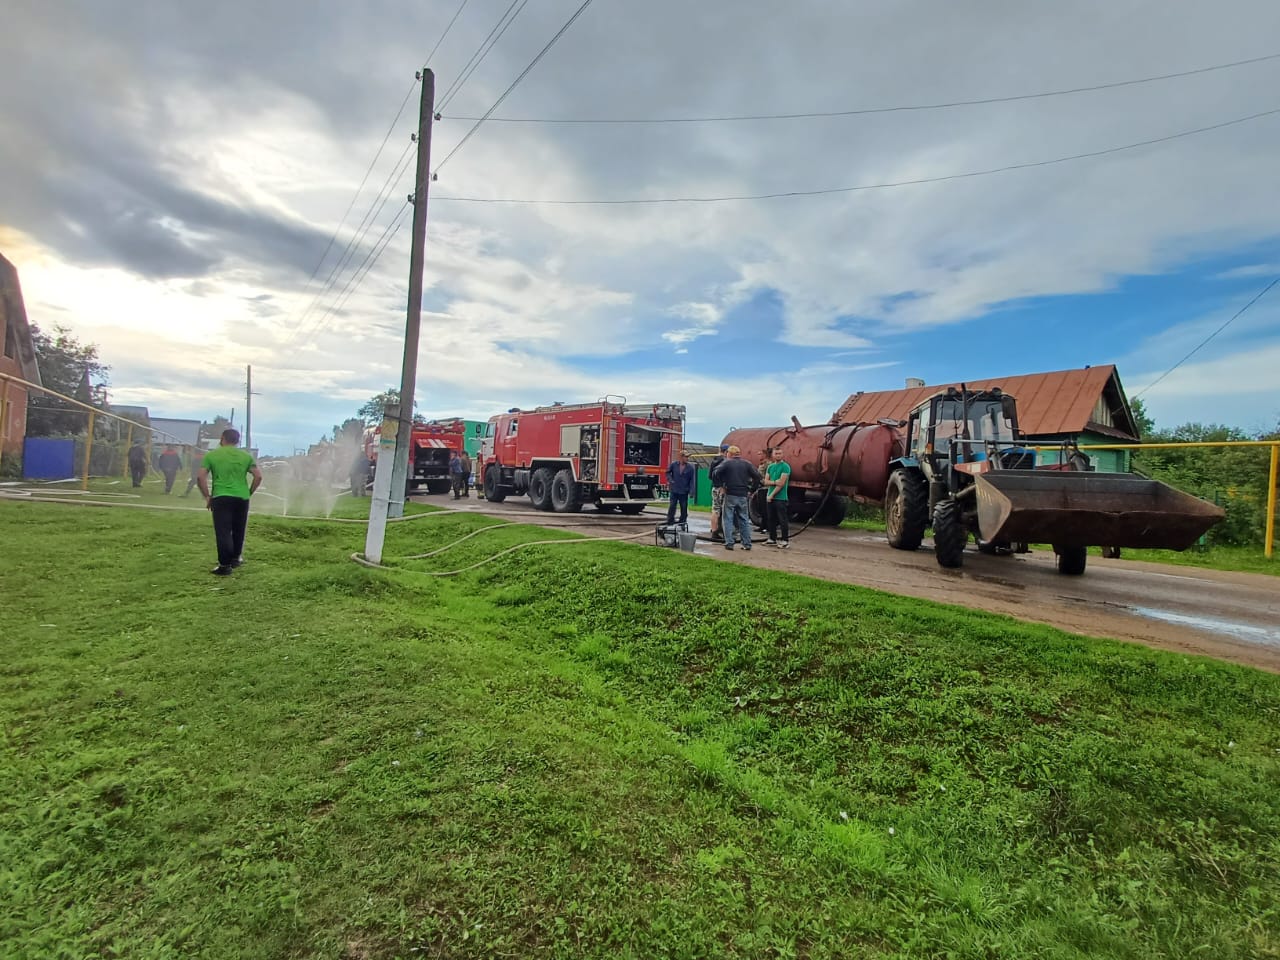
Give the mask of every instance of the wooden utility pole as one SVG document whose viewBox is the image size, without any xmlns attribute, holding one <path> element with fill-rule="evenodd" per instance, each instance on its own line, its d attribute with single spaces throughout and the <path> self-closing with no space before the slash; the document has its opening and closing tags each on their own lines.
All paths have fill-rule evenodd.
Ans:
<svg viewBox="0 0 1280 960">
<path fill-rule="evenodd" d="M 247 450 L 251 449 L 251 402 L 252 390 L 251 365 L 246 365 L 246 391 L 245 426 L 243 442 L 243 448 Z"/>
<path fill-rule="evenodd" d="M 424 252 L 427 216 L 431 137 L 434 102 L 434 72 L 425 68 L 419 74 L 422 84 L 419 125 L 417 137 L 418 150 L 414 193 L 410 199 L 414 206 L 412 242 L 406 327 L 399 401 L 399 428 L 397 432 L 388 513 L 392 517 L 402 517 L 407 486 L 414 407 L 423 281 Z"/>
</svg>

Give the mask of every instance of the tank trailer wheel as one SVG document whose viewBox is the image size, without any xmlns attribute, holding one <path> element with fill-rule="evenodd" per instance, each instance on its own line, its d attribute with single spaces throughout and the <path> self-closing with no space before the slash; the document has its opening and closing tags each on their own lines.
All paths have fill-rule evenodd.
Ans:
<svg viewBox="0 0 1280 960">
<path fill-rule="evenodd" d="M 1101 548 L 1102 557 L 1108 559 L 1118 559 L 1121 557 L 1122 551 L 1121 547 L 1111 546 L 1105 546 Z"/>
<path fill-rule="evenodd" d="M 495 503 L 500 503 L 505 500 L 507 494 L 501 487 L 499 481 L 499 472 L 497 466 L 490 466 L 485 472 L 483 480 L 483 490 L 485 499 Z"/>
<path fill-rule="evenodd" d="M 948 500 L 937 504 L 934 511 L 933 522 L 935 556 L 939 565 L 948 568 L 957 568 L 962 565 L 964 549 L 968 539 L 968 531 L 962 522 L 960 505 L 954 501 Z"/>
<path fill-rule="evenodd" d="M 535 509 L 545 511 L 552 510 L 551 491 L 554 474 L 549 468 L 543 467 L 533 471 L 530 481 L 529 494 L 532 503 Z"/>
<path fill-rule="evenodd" d="M 554 476 L 551 487 L 551 504 L 554 511 L 558 513 L 576 513 L 581 511 L 583 505 L 579 486 L 573 477 L 572 471 L 566 468 L 557 472 Z"/>
<path fill-rule="evenodd" d="M 1058 572 L 1063 575 L 1076 576 L 1082 575 L 1085 571 L 1087 559 L 1087 548 L 1083 546 L 1065 546 L 1053 545 L 1056 556 L 1056 563 Z"/>
<path fill-rule="evenodd" d="M 748 513 L 750 522 L 756 530 L 763 532 L 767 529 L 767 495 L 762 488 L 752 493 L 748 498 Z"/>
<path fill-rule="evenodd" d="M 928 521 L 928 490 L 925 484 L 913 479 L 905 471 L 897 470 L 891 474 L 888 484 L 885 501 L 886 533 L 889 544 L 895 548 L 905 550 L 916 550 L 921 544 Z"/>
<path fill-rule="evenodd" d="M 816 513 L 813 520 L 814 524 L 821 526 L 837 527 L 841 524 L 847 515 L 848 503 L 848 498 L 839 495 L 831 494 Z"/>
<path fill-rule="evenodd" d="M 618 505 L 618 509 L 621 514 L 629 516 L 639 515 L 645 510 L 646 504 L 642 503 L 626 503 Z"/>
</svg>

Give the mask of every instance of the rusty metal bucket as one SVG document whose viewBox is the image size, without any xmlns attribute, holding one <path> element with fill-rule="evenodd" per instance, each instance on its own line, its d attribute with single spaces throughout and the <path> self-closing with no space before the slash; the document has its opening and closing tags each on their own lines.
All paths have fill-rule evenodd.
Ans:
<svg viewBox="0 0 1280 960">
<path fill-rule="evenodd" d="M 1067 546 L 1103 546 L 1184 550 L 1226 515 L 1223 509 L 1160 482 L 1129 474 L 1061 471 L 994 470 L 975 477 L 979 527 L 983 540 L 996 541 L 1049 543 Z"/>
</svg>

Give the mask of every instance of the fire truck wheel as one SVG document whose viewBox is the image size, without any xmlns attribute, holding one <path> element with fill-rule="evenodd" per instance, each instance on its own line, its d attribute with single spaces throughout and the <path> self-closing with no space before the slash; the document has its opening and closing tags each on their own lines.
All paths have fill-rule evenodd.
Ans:
<svg viewBox="0 0 1280 960">
<path fill-rule="evenodd" d="M 582 501 L 580 489 L 573 477 L 572 471 L 566 468 L 559 471 L 554 476 L 551 487 L 551 498 L 553 510 L 558 513 L 576 513 L 582 511 Z"/>
<path fill-rule="evenodd" d="M 483 490 L 485 499 L 494 503 L 500 503 L 504 501 L 507 495 L 505 490 L 501 488 L 499 481 L 499 472 L 496 467 L 492 466 L 485 471 L 483 483 Z"/>
<path fill-rule="evenodd" d="M 530 482 L 529 495 L 534 508 L 539 510 L 548 511 L 552 510 L 551 492 L 554 475 L 553 471 L 545 467 L 534 470 Z"/>
<path fill-rule="evenodd" d="M 633 516 L 641 514 L 644 510 L 646 505 L 642 503 L 629 503 L 618 505 L 618 511 L 624 515 Z"/>
<path fill-rule="evenodd" d="M 434 495 L 443 494 L 449 492 L 451 485 L 450 481 L 446 480 L 430 480 L 426 482 L 427 492 Z"/>
</svg>

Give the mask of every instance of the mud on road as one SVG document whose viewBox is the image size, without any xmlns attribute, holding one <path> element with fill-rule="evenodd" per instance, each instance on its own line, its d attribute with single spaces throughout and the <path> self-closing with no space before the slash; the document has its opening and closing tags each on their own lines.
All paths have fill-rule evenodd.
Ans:
<svg viewBox="0 0 1280 960">
<path fill-rule="evenodd" d="M 928 541 L 918 552 L 892 550 L 881 532 L 811 527 L 795 537 L 785 552 L 756 541 L 753 551 L 725 551 L 721 545 L 700 540 L 696 552 L 711 559 L 786 571 L 826 580 L 867 586 L 889 592 L 998 613 L 1084 635 L 1142 643 L 1153 648 L 1207 656 L 1280 673 L 1280 579 L 1269 576 L 1091 557 L 1084 576 L 1068 577 L 1056 573 L 1053 552 L 1047 548 L 1026 555 L 990 556 L 968 549 L 961 570 L 939 568 Z M 514 498 L 500 505 L 474 499 L 455 502 L 430 496 L 425 503 L 553 525 L 569 518 L 534 511 L 525 498 Z M 617 535 L 621 528 L 650 527 L 665 521 L 665 512 L 652 508 L 636 519 L 597 514 L 589 507 L 574 520 L 598 522 L 600 535 Z M 707 513 L 690 514 L 690 529 L 705 535 L 710 527 Z"/>
</svg>

